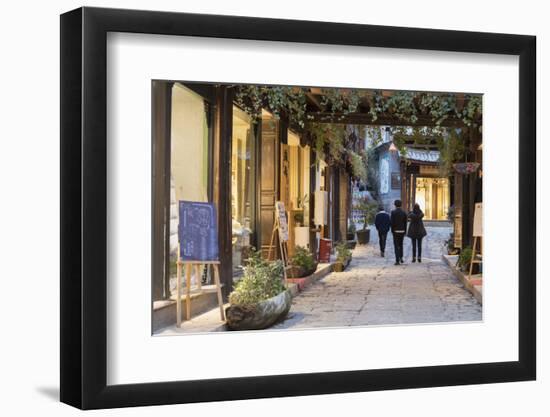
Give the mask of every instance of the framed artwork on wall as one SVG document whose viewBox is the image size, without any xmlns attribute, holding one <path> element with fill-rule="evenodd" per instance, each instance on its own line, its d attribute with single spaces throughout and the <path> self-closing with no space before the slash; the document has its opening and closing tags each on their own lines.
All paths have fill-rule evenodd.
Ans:
<svg viewBox="0 0 550 417">
<path fill-rule="evenodd" d="M 536 156 L 535 37 L 520 35 L 84 7 L 61 15 L 61 401 L 82 409 L 91 409 L 534 380 L 536 376 Z"/>
</svg>

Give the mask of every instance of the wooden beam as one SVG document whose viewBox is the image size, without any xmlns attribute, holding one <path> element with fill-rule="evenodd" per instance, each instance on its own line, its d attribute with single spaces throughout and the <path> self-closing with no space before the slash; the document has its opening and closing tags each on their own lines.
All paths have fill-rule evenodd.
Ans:
<svg viewBox="0 0 550 417">
<path fill-rule="evenodd" d="M 214 201 L 217 207 L 218 213 L 219 252 L 221 281 L 224 285 L 222 290 L 226 298 L 232 290 L 233 284 L 232 249 L 231 181 L 231 162 L 233 98 L 233 89 L 227 86 L 221 86 L 217 88 L 216 111 L 216 119 L 214 154 L 214 175 L 215 180 L 214 187 Z"/>
<path fill-rule="evenodd" d="M 153 221 L 152 275 L 153 301 L 167 299 L 170 295 L 169 276 L 170 192 L 170 164 L 171 116 L 172 82 L 154 81 L 152 85 L 152 98 L 153 102 L 152 125 L 153 185 L 152 189 L 153 195 L 152 201 Z"/>
<path fill-rule="evenodd" d="M 354 113 L 346 115 L 335 115 L 329 112 L 311 112 L 307 114 L 311 121 L 319 123 L 355 124 L 362 125 L 375 125 L 398 126 L 424 126 L 435 127 L 436 125 L 434 121 L 429 117 L 423 116 L 419 116 L 417 121 L 414 123 L 396 118 L 397 117 L 379 116 L 375 121 L 369 113 Z M 460 119 L 454 118 L 448 118 L 442 122 L 440 126 L 445 127 L 467 127 Z"/>
<path fill-rule="evenodd" d="M 311 104 L 313 104 L 316 108 L 317 111 L 321 111 L 322 109 L 322 107 L 319 101 L 315 95 L 310 92 L 308 93 L 306 93 L 306 97 L 310 103 Z"/>
</svg>

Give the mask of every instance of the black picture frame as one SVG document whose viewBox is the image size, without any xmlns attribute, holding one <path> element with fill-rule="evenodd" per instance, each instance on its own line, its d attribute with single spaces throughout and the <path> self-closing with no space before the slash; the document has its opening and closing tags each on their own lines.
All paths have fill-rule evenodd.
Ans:
<svg viewBox="0 0 550 417">
<path fill-rule="evenodd" d="M 290 396 L 534 380 L 536 376 L 536 57 L 536 38 L 532 36 L 287 20 L 84 7 L 61 15 L 61 294 L 61 401 L 79 408 L 88 409 Z M 328 44 L 514 55 L 519 56 L 519 242 L 519 361 L 505 362 L 265 376 L 108 386 L 106 382 L 107 368 L 107 287 L 106 283 L 107 189 L 106 37 L 108 32 L 120 32 Z"/>
</svg>

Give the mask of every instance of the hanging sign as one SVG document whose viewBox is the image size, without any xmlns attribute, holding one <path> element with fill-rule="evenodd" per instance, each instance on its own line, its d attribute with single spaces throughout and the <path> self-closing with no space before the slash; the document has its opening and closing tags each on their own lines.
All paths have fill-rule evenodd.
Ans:
<svg viewBox="0 0 550 417">
<path fill-rule="evenodd" d="M 287 242 L 289 238 L 288 231 L 288 227 L 286 213 L 284 203 L 281 201 L 277 201 L 275 204 L 275 208 L 278 224 L 279 238 L 281 242 Z"/>
<path fill-rule="evenodd" d="M 178 235 L 180 246 L 180 256 L 182 261 L 215 261 L 219 260 L 219 252 L 216 209 L 213 203 L 184 201 L 179 200 L 179 216 Z"/>
</svg>

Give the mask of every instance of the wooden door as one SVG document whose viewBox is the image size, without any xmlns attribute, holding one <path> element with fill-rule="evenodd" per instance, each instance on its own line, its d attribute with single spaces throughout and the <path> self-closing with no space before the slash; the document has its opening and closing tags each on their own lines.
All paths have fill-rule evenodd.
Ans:
<svg viewBox="0 0 550 417">
<path fill-rule="evenodd" d="M 260 178 L 259 185 L 259 232 L 258 241 L 263 255 L 267 256 L 270 246 L 270 241 L 275 218 L 275 203 L 278 198 L 278 183 L 279 171 L 278 167 L 279 143 L 279 125 L 272 119 L 262 119 L 260 141 L 260 153 L 259 174 Z"/>
<path fill-rule="evenodd" d="M 345 240 L 347 233 L 347 224 L 349 209 L 349 175 L 342 170 L 340 170 L 339 181 L 339 217 L 338 221 L 339 227 L 339 233 L 338 240 Z"/>
</svg>

